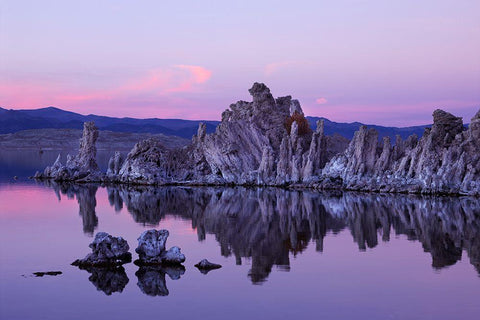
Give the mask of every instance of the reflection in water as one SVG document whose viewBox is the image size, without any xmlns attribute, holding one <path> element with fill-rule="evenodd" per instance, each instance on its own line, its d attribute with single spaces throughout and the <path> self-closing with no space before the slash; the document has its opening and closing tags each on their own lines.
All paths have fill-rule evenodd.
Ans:
<svg viewBox="0 0 480 320">
<path fill-rule="evenodd" d="M 120 266 L 116 267 L 108 268 L 102 267 L 94 267 L 82 268 L 91 274 L 88 280 L 96 287 L 98 291 L 103 291 L 106 295 L 110 295 L 115 292 L 122 292 L 126 285 L 128 284 L 129 280 L 126 273 L 124 268 Z"/>
<path fill-rule="evenodd" d="M 74 199 L 76 196 L 79 206 L 79 214 L 82 218 L 83 226 L 83 232 L 91 236 L 93 235 L 94 231 L 98 225 L 98 219 L 95 212 L 96 204 L 96 194 L 98 186 L 94 184 L 88 184 L 82 185 L 67 183 L 59 183 L 47 180 L 40 183 L 42 183 L 54 189 L 58 199 L 61 201 L 61 194 L 66 195 L 68 199 Z"/>
<path fill-rule="evenodd" d="M 467 253 L 471 262 L 480 274 L 480 199 L 470 198 L 427 197 L 423 196 L 345 193 L 341 194 L 329 194 L 306 191 L 289 191 L 281 189 L 159 187 L 145 187 L 109 186 L 107 189 L 111 205 L 117 210 L 125 206 L 137 223 L 155 226 L 168 214 L 191 220 L 200 241 L 204 240 L 206 234 L 213 234 L 220 245 L 222 256 L 235 256 L 237 263 L 241 265 L 241 258 L 250 258 L 252 267 L 248 274 L 253 283 L 260 283 L 266 279 L 274 265 L 289 270 L 289 254 L 303 252 L 310 241 L 315 241 L 317 251 L 323 251 L 323 240 L 328 232 L 337 233 L 348 227 L 360 251 L 377 247 L 379 235 L 383 241 L 389 241 L 391 230 L 398 234 L 406 235 L 408 239 L 420 241 L 425 251 L 431 254 L 433 268 L 441 268 L 454 264 L 461 259 L 463 248 Z M 77 197 L 84 223 L 84 230 L 91 233 L 98 223 L 94 211 L 96 186 L 53 186 L 55 190 L 69 195 L 73 192 Z M 161 278 L 151 283 L 159 283 L 161 289 Z"/>
<path fill-rule="evenodd" d="M 185 269 L 183 266 L 161 267 L 163 266 L 141 266 L 135 274 L 138 279 L 137 285 L 144 294 L 152 296 L 168 296 L 169 292 L 166 283 L 165 275 L 167 274 L 172 280 L 178 280 L 185 273 Z"/>
</svg>

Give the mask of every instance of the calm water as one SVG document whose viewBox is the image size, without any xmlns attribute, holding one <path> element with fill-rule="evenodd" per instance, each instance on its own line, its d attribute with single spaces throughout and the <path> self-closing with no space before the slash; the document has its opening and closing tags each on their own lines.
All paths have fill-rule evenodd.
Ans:
<svg viewBox="0 0 480 320">
<path fill-rule="evenodd" d="M 327 319 L 480 319 L 480 199 L 464 198 L 437 198 L 400 195 L 357 194 L 353 193 L 328 194 L 270 189 L 220 188 L 137 188 L 84 185 L 37 184 L 20 178 L 20 182 L 5 181 L 0 186 L 0 319 L 136 319 L 146 317 L 187 319 L 292 319 L 316 318 Z M 128 241 L 133 253 L 139 233 L 150 228 L 165 228 L 171 232 L 166 246 L 179 245 L 186 256 L 185 270 L 143 270 L 131 263 L 116 271 L 94 270 L 88 272 L 69 265 L 72 261 L 87 254 L 94 233 L 103 231 L 122 236 Z M 203 275 L 193 265 L 204 258 L 223 265 L 221 269 Z M 32 277 L 33 271 L 63 271 L 59 276 Z"/>
</svg>

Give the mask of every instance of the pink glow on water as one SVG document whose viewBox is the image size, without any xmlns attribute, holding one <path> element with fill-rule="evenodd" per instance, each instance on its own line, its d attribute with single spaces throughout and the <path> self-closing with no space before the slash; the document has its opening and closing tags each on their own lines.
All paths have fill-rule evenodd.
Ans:
<svg viewBox="0 0 480 320">
<path fill-rule="evenodd" d="M 58 203 L 58 201 L 54 193 L 49 190 L 36 187 L 27 187 L 23 186 L 19 187 L 13 186 L 0 186 L 0 216 L 2 219 L 15 220 L 20 220 L 47 217 L 52 217 L 58 214 L 60 210 L 60 207 L 53 204 Z M 69 209 L 73 209 L 79 205 L 75 202 L 71 202 L 65 201 L 64 203 Z M 35 202 L 35 206 L 31 205 Z"/>
</svg>

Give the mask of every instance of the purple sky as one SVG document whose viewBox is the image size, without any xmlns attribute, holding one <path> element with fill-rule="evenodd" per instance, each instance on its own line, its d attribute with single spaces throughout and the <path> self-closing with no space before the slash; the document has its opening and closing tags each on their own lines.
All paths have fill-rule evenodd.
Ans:
<svg viewBox="0 0 480 320">
<path fill-rule="evenodd" d="M 335 121 L 374 123 L 399 126 L 430 123 L 433 110 L 439 107 L 462 117 L 466 123 L 480 107 L 480 1 L 476 0 L 330 1 L 204 1 L 112 0 L 54 1 L 0 0 L 0 106 L 15 109 L 25 109 L 53 106 L 77 112 L 116 116 L 200 119 L 219 119 L 222 111 L 238 99 L 250 100 L 247 89 L 256 81 L 267 83 L 274 96 L 290 95 L 300 100 L 306 115 L 323 116 Z"/>
</svg>

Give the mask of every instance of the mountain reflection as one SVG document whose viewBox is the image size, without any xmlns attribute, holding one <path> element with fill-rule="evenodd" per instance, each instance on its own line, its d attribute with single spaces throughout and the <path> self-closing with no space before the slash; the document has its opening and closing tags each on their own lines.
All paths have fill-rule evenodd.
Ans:
<svg viewBox="0 0 480 320">
<path fill-rule="evenodd" d="M 174 215 L 191 221 L 200 241 L 205 239 L 206 234 L 214 234 L 223 256 L 235 256 L 237 263 L 241 264 L 242 258 L 251 258 L 250 280 L 254 283 L 265 281 L 274 265 L 289 271 L 290 253 L 296 254 L 303 251 L 311 241 L 315 242 L 317 251 L 323 251 L 323 240 L 328 233 L 337 233 L 345 229 L 349 230 L 360 251 L 376 247 L 380 236 L 382 241 L 389 241 L 392 229 L 396 235 L 406 235 L 408 239 L 421 242 L 425 252 L 432 254 L 432 268 L 442 268 L 454 264 L 462 258 L 462 249 L 467 252 L 471 264 L 480 272 L 480 198 L 460 198 L 354 193 L 336 193 L 330 194 L 306 191 L 293 191 L 271 188 L 212 188 L 107 186 L 109 202 L 117 211 L 125 207 L 137 223 L 156 227 L 166 215 Z M 51 184 L 56 192 L 66 194 L 70 197 L 77 196 L 85 232 L 92 233 L 97 224 L 95 212 L 95 194 L 98 187 L 87 185 L 81 186 Z M 151 294 L 169 293 L 163 289 L 165 271 L 154 274 L 158 279 L 152 282 L 147 278 L 147 286 L 140 285 L 141 281 L 152 270 L 138 271 L 139 286 Z"/>
</svg>

